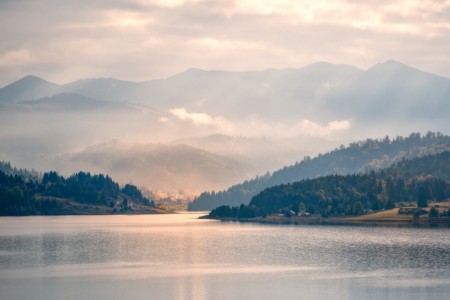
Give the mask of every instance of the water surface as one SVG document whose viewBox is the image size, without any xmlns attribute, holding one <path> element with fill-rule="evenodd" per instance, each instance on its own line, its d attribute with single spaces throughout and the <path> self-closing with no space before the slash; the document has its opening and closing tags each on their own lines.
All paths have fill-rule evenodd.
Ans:
<svg viewBox="0 0 450 300">
<path fill-rule="evenodd" d="M 105 216 L 81 216 L 0 218 L 0 299 L 137 299 L 301 299 L 402 299 L 450 299 L 450 229 L 389 228 L 333 226 L 282 226 L 224 222 L 197 219 L 200 214 L 179 214 L 173 215 Z"/>
</svg>

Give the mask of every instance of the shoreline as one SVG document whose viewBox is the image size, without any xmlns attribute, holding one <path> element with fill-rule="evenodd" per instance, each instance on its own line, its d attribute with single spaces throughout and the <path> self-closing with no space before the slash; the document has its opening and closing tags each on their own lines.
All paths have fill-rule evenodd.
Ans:
<svg viewBox="0 0 450 300">
<path fill-rule="evenodd" d="M 286 225 L 296 225 L 300 226 L 309 225 L 340 226 L 359 226 L 382 227 L 409 227 L 432 228 L 450 228 L 450 217 L 440 217 L 432 218 L 424 217 L 414 218 L 411 216 L 404 216 L 394 219 L 384 219 L 378 218 L 375 213 L 373 216 L 367 215 L 360 217 L 334 217 L 324 218 L 319 216 L 301 217 L 296 216 L 288 217 L 276 215 L 271 215 L 264 218 L 263 217 L 249 218 L 210 218 L 208 215 L 200 218 L 219 220 L 223 222 L 232 222 L 255 223 L 263 224 Z"/>
<path fill-rule="evenodd" d="M 59 208 L 53 208 L 47 209 L 43 211 L 38 211 L 32 214 L 28 213 L 18 214 L 4 214 L 0 215 L 0 217 L 10 217 L 43 216 L 64 216 L 99 215 L 133 215 L 156 214 L 172 214 L 177 212 L 161 209 L 162 208 L 146 207 L 144 206 L 126 210 L 118 210 L 107 206 L 97 205 L 86 205 L 78 203 L 77 204 Z"/>
</svg>

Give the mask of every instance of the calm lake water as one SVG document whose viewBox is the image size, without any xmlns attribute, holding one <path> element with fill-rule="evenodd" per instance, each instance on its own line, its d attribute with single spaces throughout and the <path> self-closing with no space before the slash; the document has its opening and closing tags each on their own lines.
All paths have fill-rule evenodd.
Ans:
<svg viewBox="0 0 450 300">
<path fill-rule="evenodd" d="M 0 299 L 10 300 L 21 299 L 93 299 L 98 300 L 131 299 L 329 299 L 450 299 L 450 229 L 436 229 L 305 226 L 284 226 L 232 223 L 196 219 L 200 214 L 178 214 L 173 215 L 105 216 L 79 216 L 0 218 Z"/>
</svg>

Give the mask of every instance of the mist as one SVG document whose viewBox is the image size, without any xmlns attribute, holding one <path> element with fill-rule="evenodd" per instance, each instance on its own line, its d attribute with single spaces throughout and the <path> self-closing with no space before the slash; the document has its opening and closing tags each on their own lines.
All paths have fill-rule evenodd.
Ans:
<svg viewBox="0 0 450 300">
<path fill-rule="evenodd" d="M 450 89 L 450 79 L 424 72 L 394 61 L 389 61 L 364 71 L 351 66 L 316 63 L 302 68 L 244 72 L 190 70 L 167 78 L 138 83 L 107 78 L 85 79 L 60 86 L 37 77 L 26 77 L 0 89 L 0 158 L 22 168 L 32 168 L 43 171 L 56 170 L 66 175 L 79 171 L 101 172 L 113 176 L 123 184 L 130 182 L 154 191 L 194 195 L 206 190 L 223 189 L 234 183 L 276 170 L 302 160 L 306 156 L 313 156 L 357 140 L 388 136 L 408 135 L 413 132 L 439 131 L 447 135 L 450 130 L 448 121 Z"/>
</svg>

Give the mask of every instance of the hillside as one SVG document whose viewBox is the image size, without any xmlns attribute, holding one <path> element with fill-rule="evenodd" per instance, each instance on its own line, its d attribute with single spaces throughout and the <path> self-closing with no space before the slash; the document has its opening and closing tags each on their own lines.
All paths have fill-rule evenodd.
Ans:
<svg viewBox="0 0 450 300">
<path fill-rule="evenodd" d="M 53 171 L 45 173 L 38 179 L 26 175 L 34 173 L 26 170 L 17 171 L 14 175 L 0 170 L 0 215 L 51 215 L 74 214 L 100 214 L 123 213 L 153 213 L 162 212 L 155 209 L 153 201 L 145 198 L 134 185 L 128 184 L 121 188 L 109 176 L 101 174 L 95 175 L 83 172 L 76 173 L 66 178 Z"/>
<path fill-rule="evenodd" d="M 43 111 L 48 110 L 58 111 L 59 110 L 81 110 L 79 111 L 87 110 L 104 108 L 111 107 L 108 102 L 96 100 L 92 98 L 75 94 L 59 94 L 49 97 L 42 98 L 35 100 L 30 100 L 17 103 L 10 107 L 18 109 L 41 110 Z"/>
<path fill-rule="evenodd" d="M 357 175 L 333 175 L 321 177 L 314 179 L 307 179 L 287 184 L 278 185 L 264 190 L 252 198 L 248 206 L 244 206 L 232 208 L 228 206 L 222 206 L 212 210 L 210 217 L 231 217 L 246 218 L 260 216 L 264 216 L 275 213 L 287 213 L 291 210 L 295 212 L 302 211 L 311 214 L 319 214 L 323 217 L 349 215 L 361 215 L 364 211 L 371 210 L 392 209 L 398 202 L 415 202 L 420 206 L 427 207 L 427 201 L 444 201 L 450 198 L 450 152 L 448 151 L 439 154 L 410 160 L 404 160 L 388 168 L 381 171 Z"/>
<path fill-rule="evenodd" d="M 393 139 L 386 138 L 378 140 L 368 140 L 352 143 L 348 146 L 311 158 L 308 157 L 296 164 L 266 175 L 235 185 L 224 191 L 216 192 L 204 192 L 189 205 L 189 210 L 208 210 L 221 205 L 237 206 L 242 203 L 247 204 L 253 196 L 266 188 L 284 183 L 289 183 L 309 178 L 334 174 L 342 175 L 386 168 L 393 163 L 410 158 L 439 153 L 450 149 L 450 137 L 440 134 L 428 133 L 427 135 L 413 134 L 406 138 L 400 137 Z"/>
<path fill-rule="evenodd" d="M 181 144 L 171 145 L 144 143 L 124 143 L 117 141 L 112 141 L 106 143 L 98 144 L 79 151 L 74 151 L 57 156 L 49 163 L 58 169 L 70 174 L 78 169 L 109 174 L 120 182 L 124 183 L 132 181 L 136 185 L 155 191 L 177 193 L 188 195 L 200 193 L 204 189 L 224 188 L 239 179 L 243 180 L 252 176 L 255 172 L 253 166 L 248 163 Z"/>
<path fill-rule="evenodd" d="M 60 86 L 56 84 L 47 81 L 41 78 L 35 76 L 29 75 L 1 89 L 0 90 L 0 104 L 18 102 L 37 99 L 46 97 L 50 97 L 62 92 L 61 91 Z"/>
<path fill-rule="evenodd" d="M 323 138 L 305 135 L 299 135 L 287 138 L 230 136 L 221 134 L 216 134 L 204 137 L 188 138 L 173 141 L 171 144 L 176 145 L 182 144 L 187 145 L 213 153 L 236 159 L 250 164 L 255 167 L 256 174 L 278 169 L 282 166 L 290 165 L 295 162 L 301 157 L 310 155 L 314 155 L 319 152 L 323 152 L 339 144 Z M 231 183 L 237 183 L 236 179 Z"/>
</svg>

